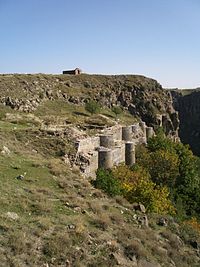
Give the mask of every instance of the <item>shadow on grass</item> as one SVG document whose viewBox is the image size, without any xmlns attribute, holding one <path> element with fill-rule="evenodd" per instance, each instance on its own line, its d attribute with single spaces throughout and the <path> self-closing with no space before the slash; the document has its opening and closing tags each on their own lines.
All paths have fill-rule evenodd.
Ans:
<svg viewBox="0 0 200 267">
<path fill-rule="evenodd" d="M 87 117 L 89 117 L 89 115 L 83 112 L 75 111 L 74 110 L 73 114 L 82 116 Z"/>
</svg>

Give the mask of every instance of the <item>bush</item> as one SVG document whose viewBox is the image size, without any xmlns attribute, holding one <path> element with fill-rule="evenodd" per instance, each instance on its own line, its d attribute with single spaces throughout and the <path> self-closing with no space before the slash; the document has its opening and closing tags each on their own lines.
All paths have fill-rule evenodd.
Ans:
<svg viewBox="0 0 200 267">
<path fill-rule="evenodd" d="M 119 181 L 113 177 L 113 175 L 111 171 L 102 169 L 98 169 L 96 175 L 96 179 L 93 183 L 95 187 L 101 189 L 107 193 L 108 195 L 113 196 L 120 195 L 121 193 L 121 186 Z"/>
<path fill-rule="evenodd" d="M 143 168 L 137 165 L 136 165 L 130 169 L 128 166 L 123 165 L 119 165 L 119 166 L 110 171 L 101 169 L 97 171 L 97 177 L 94 183 L 95 186 L 103 190 L 111 196 L 119 195 L 123 195 L 130 203 L 139 202 L 145 205 L 145 206 L 148 211 L 155 212 L 163 214 L 171 213 L 172 214 L 175 210 L 171 203 L 169 199 L 169 192 L 167 187 L 160 187 L 151 181 L 149 173 Z"/>
<path fill-rule="evenodd" d="M 85 104 L 85 110 L 92 114 L 96 114 L 99 113 L 100 109 L 100 105 L 95 101 L 93 100 L 91 100 Z"/>
<path fill-rule="evenodd" d="M 113 106 L 111 110 L 112 110 L 112 111 L 115 115 L 116 117 L 122 113 L 122 111 L 121 107 L 117 106 Z"/>
<path fill-rule="evenodd" d="M 200 220 L 200 160 L 194 156 L 189 146 L 174 142 L 170 139 L 166 137 L 162 131 L 159 131 L 157 136 L 150 139 L 148 143 L 147 147 L 139 146 L 136 150 L 137 165 L 134 165 L 131 169 L 124 165 L 119 166 L 113 169 L 109 174 L 106 181 L 100 188 L 105 188 L 108 193 L 112 190 L 112 185 L 117 183 L 118 189 L 121 193 L 130 203 L 137 202 L 141 202 L 146 206 L 147 210 L 159 213 L 174 213 L 175 210 L 170 200 L 171 199 L 177 209 L 177 214 L 180 219 L 195 217 Z"/>
<path fill-rule="evenodd" d="M 148 140 L 148 144 L 147 147 L 149 151 L 150 152 L 154 152 L 160 150 L 160 149 L 170 151 L 174 151 L 174 144 L 175 144 L 170 138 L 166 137 L 162 128 L 159 128 L 156 134 L 158 134 L 157 135 Z"/>
<path fill-rule="evenodd" d="M 193 217 L 189 220 L 184 222 L 185 224 L 191 227 L 193 228 L 191 229 L 194 229 L 197 233 L 198 231 L 198 235 L 200 235 L 200 224 L 197 220 L 197 218 Z"/>
<path fill-rule="evenodd" d="M 174 214 L 175 210 L 169 198 L 169 191 L 167 187 L 162 187 L 158 186 L 154 183 L 151 181 L 149 173 L 146 170 L 139 166 L 135 165 L 132 169 L 131 171 L 133 176 L 129 177 L 125 177 L 125 172 L 123 180 L 125 181 L 123 184 L 123 194 L 128 201 L 132 203 L 136 202 L 140 202 L 145 205 L 146 209 L 149 211 L 158 213 L 163 214 L 168 214 L 166 213 Z"/>
</svg>

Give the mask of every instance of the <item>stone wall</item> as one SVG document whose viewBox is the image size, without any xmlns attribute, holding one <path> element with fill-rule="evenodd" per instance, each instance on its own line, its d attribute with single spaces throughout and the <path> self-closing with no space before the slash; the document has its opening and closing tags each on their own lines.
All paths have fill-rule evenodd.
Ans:
<svg viewBox="0 0 200 267">
<path fill-rule="evenodd" d="M 173 95 L 174 106 L 177 111 L 178 111 L 179 117 L 180 122 L 179 135 L 181 142 L 185 144 L 189 144 L 192 150 L 195 155 L 200 156 L 200 91 L 196 89 L 196 90 L 189 89 L 186 95 L 182 94 L 182 90 L 171 91 L 172 97 Z"/>
<path fill-rule="evenodd" d="M 126 126 L 117 125 L 104 130 L 99 134 L 93 137 L 85 138 L 77 141 L 75 145 L 77 152 L 76 156 L 75 163 L 80 169 L 83 174 L 87 177 L 95 177 L 96 170 L 100 167 L 109 168 L 124 162 L 129 165 L 135 163 L 135 145 L 144 143 L 145 145 L 147 142 L 147 138 L 151 138 L 154 134 L 153 127 L 147 127 L 144 122 L 140 122 L 132 125 Z"/>
<path fill-rule="evenodd" d="M 76 144 L 75 144 L 77 148 L 77 151 L 80 152 L 89 153 L 87 152 L 93 151 L 100 146 L 100 140 L 99 136 L 95 136 L 93 137 L 86 138 L 84 139 L 78 140 Z"/>
<path fill-rule="evenodd" d="M 125 145 L 122 143 L 121 145 L 114 148 L 113 147 L 112 153 L 113 161 L 113 165 L 118 165 L 123 162 L 125 162 Z"/>
<path fill-rule="evenodd" d="M 115 125 L 117 126 L 110 127 L 105 130 L 104 129 L 104 133 L 109 135 L 110 134 L 114 135 L 113 136 L 113 139 L 116 140 L 122 140 L 122 126 L 120 125 Z"/>
</svg>

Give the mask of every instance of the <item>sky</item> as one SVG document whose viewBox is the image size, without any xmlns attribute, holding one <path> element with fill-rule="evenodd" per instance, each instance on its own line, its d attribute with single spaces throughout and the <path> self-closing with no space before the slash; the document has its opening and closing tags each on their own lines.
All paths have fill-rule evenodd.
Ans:
<svg viewBox="0 0 200 267">
<path fill-rule="evenodd" d="M 200 0 L 0 0 L 0 73 L 60 73 L 64 70 L 79 67 L 86 73 L 113 74 L 139 74 L 157 79 L 164 87 L 193 88 L 200 86 Z"/>
</svg>

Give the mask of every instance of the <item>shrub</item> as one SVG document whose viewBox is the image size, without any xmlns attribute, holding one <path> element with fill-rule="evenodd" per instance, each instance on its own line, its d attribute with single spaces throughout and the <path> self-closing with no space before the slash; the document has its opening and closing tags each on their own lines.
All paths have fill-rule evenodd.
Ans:
<svg viewBox="0 0 200 267">
<path fill-rule="evenodd" d="M 170 138 L 166 137 L 162 128 L 159 128 L 157 132 L 157 135 L 149 139 L 147 147 L 150 152 L 154 152 L 161 149 L 163 150 L 174 151 L 174 144 L 175 144 Z"/>
<path fill-rule="evenodd" d="M 98 216 L 95 220 L 94 218 L 93 224 L 98 228 L 99 228 L 104 231 L 107 230 L 107 229 L 109 226 L 111 222 L 111 221 L 108 215 L 106 214 L 100 214 L 102 215 L 98 215 Z"/>
<path fill-rule="evenodd" d="M 91 100 L 85 104 L 85 110 L 92 114 L 96 114 L 99 113 L 100 109 L 100 105 L 95 101 L 93 100 Z"/>
<path fill-rule="evenodd" d="M 125 255 L 131 260 L 135 259 L 133 258 L 136 257 L 138 259 L 142 258 L 146 258 L 148 255 L 148 253 L 145 248 L 142 244 L 142 243 L 137 240 L 132 240 L 128 242 L 130 243 L 125 247 Z"/>
<path fill-rule="evenodd" d="M 148 211 L 155 212 L 163 214 L 170 213 L 174 213 L 175 210 L 169 199 L 169 190 L 165 187 L 160 187 L 150 180 L 150 176 L 148 172 L 143 168 L 141 166 L 135 165 L 131 168 L 125 165 L 120 165 L 111 171 L 105 171 L 100 170 L 97 176 L 98 184 L 100 178 L 100 184 L 101 188 L 106 188 L 103 190 L 111 195 L 110 192 L 111 192 L 113 196 L 113 190 L 120 192 L 130 203 L 139 202 L 145 205 Z M 116 183 L 117 185 L 117 191 L 116 188 Z"/>
<path fill-rule="evenodd" d="M 136 202 L 140 202 L 145 205 L 145 206 L 148 211 L 155 212 L 161 214 L 168 214 L 166 213 L 174 214 L 175 210 L 169 198 L 169 191 L 167 187 L 160 187 L 158 186 L 149 179 L 148 176 L 144 177 L 141 176 L 137 183 L 135 184 L 134 184 L 130 182 L 123 185 L 124 187 L 124 194 L 128 201 L 132 203 Z"/>
<path fill-rule="evenodd" d="M 149 151 L 146 146 L 142 144 L 143 145 L 137 145 L 136 148 L 136 161 L 138 165 L 143 167 L 144 168 L 148 169 L 148 168 L 150 164 L 150 155 Z"/>
<path fill-rule="evenodd" d="M 195 240 L 199 242 L 200 238 L 199 224 L 196 218 L 191 218 L 190 220 L 184 221 L 184 222 L 180 224 L 179 233 L 179 235 L 184 242 L 185 243 L 190 243 L 191 241 L 195 241 Z"/>
<path fill-rule="evenodd" d="M 197 218 L 193 217 L 189 220 L 184 222 L 185 224 L 189 226 L 197 232 L 198 232 L 199 236 L 200 234 L 200 224 L 197 220 Z"/>
<path fill-rule="evenodd" d="M 96 179 L 93 183 L 95 187 L 101 189 L 107 193 L 108 195 L 113 196 L 120 195 L 121 193 L 121 187 L 120 183 L 117 179 L 113 177 L 113 175 L 111 171 L 102 169 L 98 169 L 96 175 Z"/>
<path fill-rule="evenodd" d="M 112 111 L 115 115 L 116 117 L 122 113 L 122 111 L 121 107 L 117 106 L 113 106 L 111 110 L 112 110 Z"/>
</svg>

